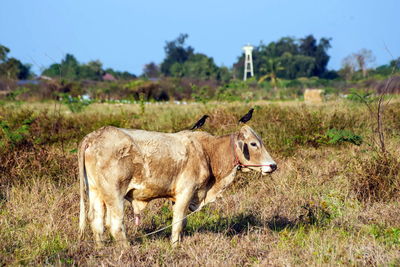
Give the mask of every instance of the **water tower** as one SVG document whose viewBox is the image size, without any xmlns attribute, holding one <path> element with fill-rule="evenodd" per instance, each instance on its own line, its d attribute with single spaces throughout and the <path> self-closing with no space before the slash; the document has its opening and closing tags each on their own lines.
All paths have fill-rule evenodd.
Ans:
<svg viewBox="0 0 400 267">
<path fill-rule="evenodd" d="M 252 55 L 252 51 L 254 47 L 249 44 L 247 44 L 242 48 L 245 54 L 244 76 L 243 80 L 245 81 L 247 78 L 248 73 L 250 73 L 250 77 L 253 77 L 254 75 L 253 68 Z"/>
</svg>

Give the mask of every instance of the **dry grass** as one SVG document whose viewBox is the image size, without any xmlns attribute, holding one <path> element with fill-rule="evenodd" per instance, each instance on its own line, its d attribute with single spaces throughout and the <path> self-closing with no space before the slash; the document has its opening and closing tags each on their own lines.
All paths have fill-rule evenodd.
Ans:
<svg viewBox="0 0 400 267">
<path fill-rule="evenodd" d="M 142 116 L 137 105 L 91 105 L 84 114 L 70 114 L 62 107 L 59 112 L 52 104 L 35 104 L 33 114 L 25 110 L 33 107 L 25 104 L 17 108 L 9 106 L 0 108 L 0 115 L 14 130 L 29 115 L 35 119 L 21 142 L 13 144 L 9 142 L 4 145 L 0 154 L 0 265 L 133 265 L 138 266 L 161 265 L 209 265 L 213 266 L 274 265 L 400 265 L 400 205 L 398 191 L 399 176 L 398 163 L 400 156 L 398 131 L 400 124 L 398 117 L 400 105 L 396 102 L 387 109 L 388 147 L 392 154 L 388 164 L 382 163 L 366 142 L 359 147 L 348 143 L 326 144 L 324 134 L 328 128 L 347 129 L 362 136 L 368 142 L 369 118 L 364 106 L 341 102 L 334 106 L 330 102 L 321 105 L 309 106 L 297 103 L 271 104 L 259 103 L 251 126 L 261 133 L 268 148 L 278 163 L 279 169 L 273 175 L 240 174 L 233 186 L 224 193 L 224 197 L 189 218 L 184 240 L 179 248 L 173 249 L 169 244 L 170 230 L 144 238 L 144 234 L 167 225 L 171 220 L 171 203 L 163 200 L 154 201 L 146 211 L 143 224 L 137 229 L 134 224 L 132 210 L 126 207 L 126 227 L 132 246 L 126 250 L 119 250 L 112 241 L 104 249 L 95 249 L 90 231 L 86 231 L 86 241 L 78 242 L 79 185 L 76 175 L 76 143 L 87 133 L 105 124 L 134 128 L 172 132 L 188 127 L 205 112 L 212 116 L 205 129 L 215 134 L 222 134 L 236 130 L 236 120 L 247 111 L 249 105 L 243 104 L 222 105 L 218 104 L 177 106 L 173 105 L 149 105 Z"/>
</svg>

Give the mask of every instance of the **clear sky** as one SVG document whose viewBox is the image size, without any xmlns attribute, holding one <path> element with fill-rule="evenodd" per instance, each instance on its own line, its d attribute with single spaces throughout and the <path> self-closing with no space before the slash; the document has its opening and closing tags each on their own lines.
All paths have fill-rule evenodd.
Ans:
<svg viewBox="0 0 400 267">
<path fill-rule="evenodd" d="M 376 57 L 376 66 L 388 63 L 391 58 L 387 48 L 395 58 L 400 57 L 400 0 L 242 0 L 204 0 L 200 1 L 178 0 L 160 1 L 114 0 L 2 0 L 0 7 L 0 44 L 10 47 L 12 56 L 32 65 L 35 72 L 44 67 L 61 60 L 66 53 L 72 53 L 81 62 L 98 59 L 107 67 L 136 74 L 141 74 L 143 65 L 152 61 L 159 63 L 163 60 L 165 40 L 174 40 L 181 32 L 189 34 L 188 44 L 194 47 L 195 51 L 204 53 L 214 58 L 216 64 L 230 67 L 241 53 L 241 47 L 248 42 L 257 46 L 261 40 L 266 44 L 285 36 L 300 38 L 312 33 L 316 38 L 331 37 L 332 48 L 328 51 L 331 56 L 328 68 L 338 70 L 344 57 L 363 48 L 371 49 Z"/>
</svg>

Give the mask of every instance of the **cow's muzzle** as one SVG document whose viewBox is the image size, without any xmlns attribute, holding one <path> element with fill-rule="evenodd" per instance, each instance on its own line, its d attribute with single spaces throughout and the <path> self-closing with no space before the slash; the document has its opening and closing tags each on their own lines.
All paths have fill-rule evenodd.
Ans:
<svg viewBox="0 0 400 267">
<path fill-rule="evenodd" d="M 267 173 L 271 173 L 275 171 L 277 169 L 277 165 L 275 164 L 269 164 L 271 165 L 262 166 L 261 170 L 262 174 L 262 175 L 266 175 Z"/>
</svg>

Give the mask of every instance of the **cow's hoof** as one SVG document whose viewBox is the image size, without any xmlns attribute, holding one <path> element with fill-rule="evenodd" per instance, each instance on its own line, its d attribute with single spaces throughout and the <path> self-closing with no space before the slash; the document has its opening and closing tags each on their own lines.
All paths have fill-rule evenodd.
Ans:
<svg viewBox="0 0 400 267">
<path fill-rule="evenodd" d="M 179 247 L 180 243 L 180 239 L 179 239 L 175 241 L 171 241 L 171 245 L 174 249 L 175 248 Z"/>
<path fill-rule="evenodd" d="M 130 243 L 127 241 L 123 241 L 119 242 L 121 244 L 119 245 L 121 249 L 128 249 L 130 247 Z"/>
<path fill-rule="evenodd" d="M 102 241 L 96 241 L 95 246 L 96 249 L 101 249 L 105 247 L 104 242 Z"/>
</svg>

